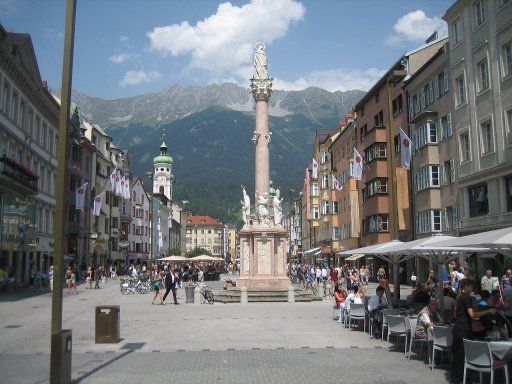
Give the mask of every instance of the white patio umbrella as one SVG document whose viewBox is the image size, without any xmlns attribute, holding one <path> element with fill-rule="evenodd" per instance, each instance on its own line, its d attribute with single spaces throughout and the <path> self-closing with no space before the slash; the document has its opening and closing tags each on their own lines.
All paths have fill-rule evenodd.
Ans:
<svg viewBox="0 0 512 384">
<path fill-rule="evenodd" d="M 463 247 L 486 248 L 490 250 L 507 254 L 510 256 L 512 252 L 512 227 L 497 229 L 499 230 L 488 231 L 466 236 L 451 238 L 437 244 L 440 247 L 456 247 L 458 248 Z"/>
<path fill-rule="evenodd" d="M 174 255 L 173 256 L 169 256 L 165 257 L 159 259 L 159 261 L 171 261 L 178 262 L 190 260 L 187 258 L 182 256 Z"/>
<path fill-rule="evenodd" d="M 193 257 L 187 260 L 198 262 L 208 262 L 221 261 L 225 261 L 221 258 L 215 257 L 207 255 L 198 255 L 200 256 Z"/>
</svg>

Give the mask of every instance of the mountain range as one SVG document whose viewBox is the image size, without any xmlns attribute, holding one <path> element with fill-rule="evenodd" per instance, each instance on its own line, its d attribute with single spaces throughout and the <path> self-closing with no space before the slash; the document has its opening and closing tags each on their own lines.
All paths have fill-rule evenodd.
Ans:
<svg viewBox="0 0 512 384">
<path fill-rule="evenodd" d="M 129 150 L 132 174 L 142 177 L 153 168 L 152 159 L 159 154 L 159 147 L 164 137 L 174 161 L 173 168 L 175 179 L 173 198 L 175 202 L 194 214 L 208 214 L 225 222 L 240 223 L 241 184 L 247 186 L 249 192 L 254 188 L 254 145 L 251 140 L 254 127 L 254 103 L 250 90 L 231 83 L 184 87 L 175 85 L 160 92 L 114 100 L 96 98 L 74 91 L 73 100 L 78 106 L 83 117 L 105 129 L 119 148 Z M 301 91 L 274 90 L 269 102 L 269 126 L 273 134 L 270 145 L 271 161 L 271 179 L 287 200 L 289 188 L 301 188 L 305 166 L 311 160 L 316 129 L 335 129 L 365 92 L 357 90 L 329 92 L 319 88 L 311 87 Z"/>
</svg>

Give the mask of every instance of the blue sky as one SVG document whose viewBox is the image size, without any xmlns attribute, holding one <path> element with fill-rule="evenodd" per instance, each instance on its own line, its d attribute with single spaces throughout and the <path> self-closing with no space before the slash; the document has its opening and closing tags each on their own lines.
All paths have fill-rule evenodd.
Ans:
<svg viewBox="0 0 512 384">
<path fill-rule="evenodd" d="M 447 0 L 252 0 L 224 2 L 208 0 L 77 0 L 73 88 L 91 96 L 112 99 L 159 91 L 174 84 L 199 85 L 229 81 L 248 86 L 252 71 L 252 55 L 254 43 L 264 40 L 269 61 L 269 74 L 275 79 L 273 88 L 298 90 L 310 86 L 319 86 L 329 90 L 367 89 L 405 52 L 418 46 L 436 29 L 446 33 L 446 25 L 440 18 L 454 1 Z M 60 86 L 61 76 L 65 6 L 65 0 L 0 0 L 0 21 L 7 30 L 31 34 L 42 77 L 53 89 Z"/>
</svg>

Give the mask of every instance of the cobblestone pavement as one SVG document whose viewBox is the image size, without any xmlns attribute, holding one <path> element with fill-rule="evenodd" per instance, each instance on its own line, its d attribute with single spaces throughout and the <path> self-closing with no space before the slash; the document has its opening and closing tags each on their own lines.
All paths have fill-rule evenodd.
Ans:
<svg viewBox="0 0 512 384">
<path fill-rule="evenodd" d="M 292 304 L 284 303 L 220 304 L 195 306 L 191 304 L 153 306 L 149 295 L 120 295 L 118 281 L 110 281 L 99 291 L 82 290 L 78 295 L 65 295 L 63 327 L 73 329 L 73 380 L 77 383 L 138 383 L 159 381 L 198 383 L 278 383 L 299 382 L 400 384 L 405 383 L 445 383 L 445 371 L 441 369 L 430 371 L 424 361 L 425 357 L 415 356 L 409 361 L 404 358 L 403 349 L 387 351 L 388 343 L 371 339 L 360 330 L 349 330 L 332 320 L 331 302 L 301 303 Z M 50 312 L 51 298 L 48 294 L 10 300 L 7 296 L 0 296 L 0 383 L 44 383 L 48 381 L 49 370 Z M 94 344 L 94 306 L 103 304 L 121 305 L 121 342 L 117 344 Z M 179 296 L 181 303 L 185 292 L 181 290 Z"/>
</svg>

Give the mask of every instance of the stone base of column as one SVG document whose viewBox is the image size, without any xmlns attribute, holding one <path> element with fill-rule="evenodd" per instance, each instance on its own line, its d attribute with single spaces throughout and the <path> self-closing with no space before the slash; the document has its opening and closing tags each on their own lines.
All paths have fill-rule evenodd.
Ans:
<svg viewBox="0 0 512 384">
<path fill-rule="evenodd" d="M 237 288 L 244 286 L 250 291 L 287 291 L 290 285 L 290 281 L 286 272 L 286 247 L 285 245 L 287 232 L 284 228 L 271 226 L 262 226 L 255 219 L 252 226 L 242 229 L 239 234 L 240 240 L 240 276 L 237 280 Z"/>
</svg>

